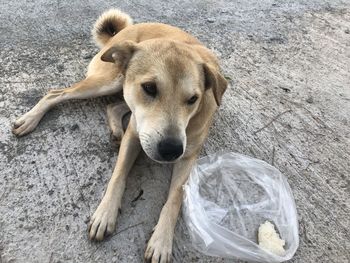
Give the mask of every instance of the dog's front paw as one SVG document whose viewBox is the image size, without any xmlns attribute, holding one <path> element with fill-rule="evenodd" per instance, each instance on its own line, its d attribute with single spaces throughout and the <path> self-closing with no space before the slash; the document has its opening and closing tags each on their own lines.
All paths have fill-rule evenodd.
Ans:
<svg viewBox="0 0 350 263">
<path fill-rule="evenodd" d="M 92 217 L 89 224 L 89 236 L 90 240 L 94 240 L 101 241 L 107 236 L 113 233 L 115 229 L 116 225 L 116 221 L 118 213 L 118 207 L 114 206 L 113 202 L 103 200 L 100 204 L 95 212 Z"/>
<path fill-rule="evenodd" d="M 118 103 L 112 104 L 107 106 L 107 116 L 108 122 L 111 132 L 111 136 L 117 144 L 120 144 L 128 123 L 128 118 L 130 111 L 129 107 L 127 106 L 125 102 L 121 102 L 123 103 Z"/>
<path fill-rule="evenodd" d="M 17 136 L 22 136 L 30 132 L 35 129 L 39 122 L 42 116 L 35 114 L 33 115 L 29 113 L 27 113 L 15 121 L 13 127 L 12 132 Z"/>
<path fill-rule="evenodd" d="M 172 254 L 172 250 L 173 234 L 169 233 L 168 229 L 156 226 L 151 238 L 148 243 L 145 253 L 144 257 L 146 262 L 154 262 L 167 263 L 171 262 Z"/>
</svg>

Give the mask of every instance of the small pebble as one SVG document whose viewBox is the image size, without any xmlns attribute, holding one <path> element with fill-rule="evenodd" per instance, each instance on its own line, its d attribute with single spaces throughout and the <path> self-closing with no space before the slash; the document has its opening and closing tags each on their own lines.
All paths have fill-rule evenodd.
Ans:
<svg viewBox="0 0 350 263">
<path fill-rule="evenodd" d="M 64 71 L 64 67 L 61 63 L 60 65 L 57 65 L 57 69 L 59 72 L 63 72 Z"/>
<path fill-rule="evenodd" d="M 306 100 L 306 102 L 311 104 L 312 102 L 313 104 L 313 98 L 312 97 L 308 97 Z"/>
<path fill-rule="evenodd" d="M 346 29 L 344 32 L 347 34 L 350 34 L 350 29 Z"/>
<path fill-rule="evenodd" d="M 215 21 L 215 19 L 213 18 L 207 18 L 207 22 L 212 23 L 216 22 Z"/>
<path fill-rule="evenodd" d="M 91 59 L 92 58 L 92 54 L 90 53 L 83 55 L 83 59 Z"/>
<path fill-rule="evenodd" d="M 75 131 L 75 130 L 79 129 L 79 125 L 77 124 L 75 124 L 71 126 L 71 131 Z"/>
</svg>

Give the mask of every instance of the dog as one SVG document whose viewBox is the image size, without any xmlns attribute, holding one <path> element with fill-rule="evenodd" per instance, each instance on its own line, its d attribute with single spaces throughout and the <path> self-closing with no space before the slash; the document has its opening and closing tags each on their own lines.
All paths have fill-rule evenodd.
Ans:
<svg viewBox="0 0 350 263">
<path fill-rule="evenodd" d="M 48 110 L 59 103 L 73 99 L 85 99 L 122 92 L 126 104 L 108 106 L 108 121 L 113 134 L 121 141 L 117 162 L 103 198 L 92 217 L 88 229 L 90 240 L 101 240 L 114 231 L 128 174 L 141 149 L 154 161 L 162 163 L 174 163 L 170 188 L 167 200 L 161 211 L 159 219 L 145 251 L 145 260 L 153 262 L 170 262 L 171 258 L 174 231 L 182 201 L 183 193 L 182 187 L 186 182 L 206 138 L 215 112 L 220 104 L 228 83 L 220 72 L 218 60 L 213 53 L 194 37 L 178 28 L 160 23 L 147 23 L 133 24 L 131 17 L 117 9 L 111 9 L 100 16 L 93 27 L 92 34 L 100 50 L 93 58 L 89 65 L 85 79 L 67 88 L 49 91 L 31 110 L 15 121 L 13 131 L 15 135 L 22 136 L 34 130 L 42 117 Z M 132 111 L 125 132 L 121 127 L 121 120 L 128 111 Z"/>
</svg>

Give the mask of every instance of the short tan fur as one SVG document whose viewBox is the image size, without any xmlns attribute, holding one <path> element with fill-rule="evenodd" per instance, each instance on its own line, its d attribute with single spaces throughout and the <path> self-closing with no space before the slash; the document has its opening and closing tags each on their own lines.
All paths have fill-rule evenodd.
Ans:
<svg viewBox="0 0 350 263">
<path fill-rule="evenodd" d="M 73 99 L 84 99 L 113 94 L 123 91 L 126 105 L 121 107 L 113 105 L 108 110 L 109 123 L 113 132 L 121 142 L 117 163 L 102 201 L 91 218 L 89 226 L 89 237 L 93 240 L 101 240 L 114 231 L 127 176 L 140 150 L 143 149 L 150 158 L 158 162 L 174 162 L 171 184 L 167 200 L 160 214 L 159 220 L 145 250 L 145 259 L 151 262 L 170 262 L 171 256 L 174 230 L 181 205 L 183 192 L 182 188 L 188 177 L 206 137 L 215 112 L 227 87 L 227 82 L 220 72 L 217 58 L 194 37 L 178 28 L 160 23 L 150 23 L 132 24 L 132 19 L 126 14 L 115 8 L 106 12 L 96 21 L 93 31 L 93 36 L 101 50 L 90 62 L 85 79 L 68 88 L 53 90 L 41 99 L 38 104 L 14 123 L 13 133 L 19 136 L 25 135 L 35 129 L 40 120 L 49 109 L 61 102 Z M 131 117 L 125 133 L 121 129 L 120 121 L 123 116 L 115 116 L 120 112 L 127 112 L 128 107 L 131 111 Z"/>
</svg>

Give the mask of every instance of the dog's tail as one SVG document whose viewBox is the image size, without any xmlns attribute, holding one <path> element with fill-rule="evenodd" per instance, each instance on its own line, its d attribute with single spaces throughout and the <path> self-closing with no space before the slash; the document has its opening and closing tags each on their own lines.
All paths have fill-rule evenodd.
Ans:
<svg viewBox="0 0 350 263">
<path fill-rule="evenodd" d="M 92 30 L 92 34 L 95 41 L 99 47 L 103 47 L 109 40 L 111 38 L 115 35 L 120 31 L 126 27 L 133 24 L 131 17 L 127 14 L 117 9 L 110 9 L 102 14 L 96 21 Z"/>
</svg>

